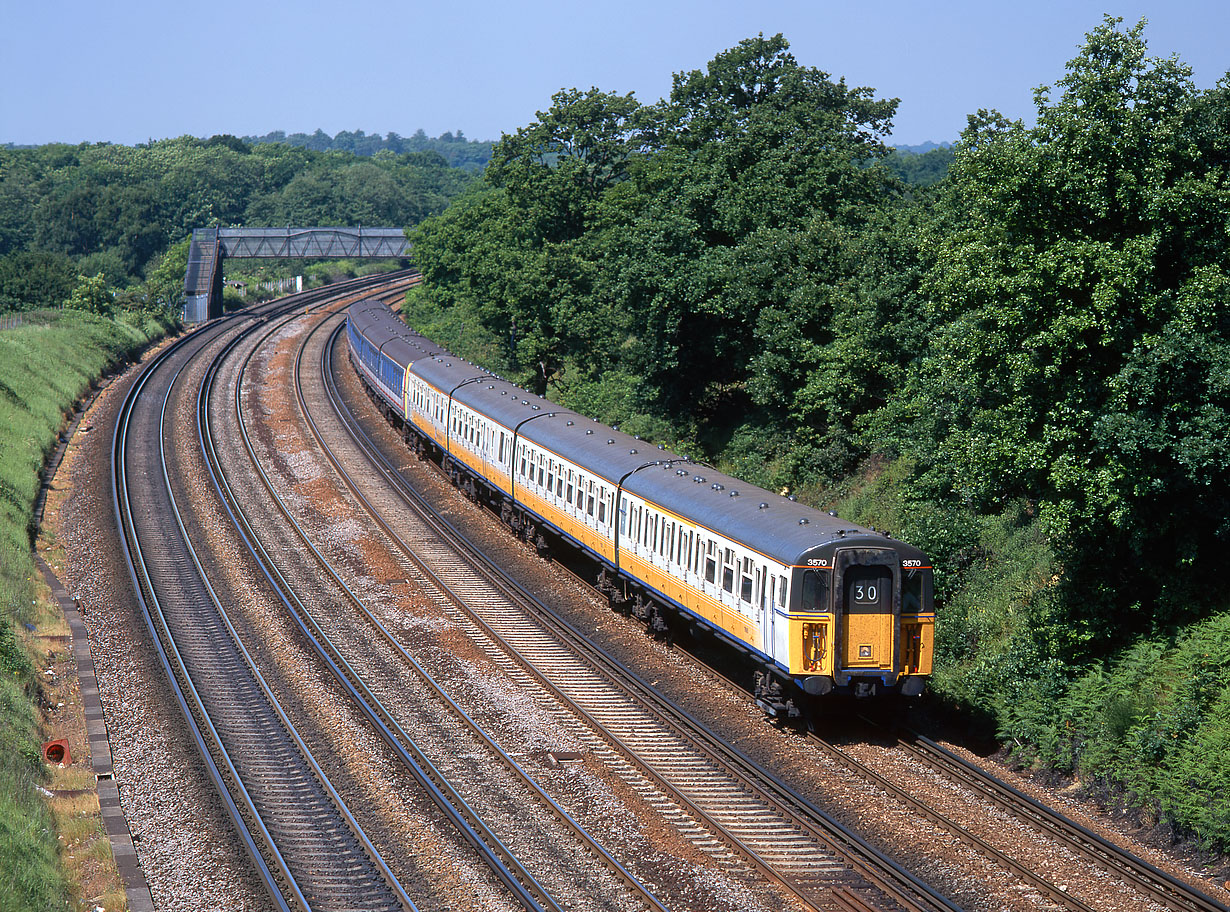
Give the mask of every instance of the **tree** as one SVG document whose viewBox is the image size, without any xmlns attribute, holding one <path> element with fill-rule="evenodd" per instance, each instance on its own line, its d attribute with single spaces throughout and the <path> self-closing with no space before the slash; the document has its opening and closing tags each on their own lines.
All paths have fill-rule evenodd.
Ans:
<svg viewBox="0 0 1230 912">
<path fill-rule="evenodd" d="M 961 136 L 936 227 L 923 235 L 934 342 L 927 364 L 895 407 L 917 419 L 905 423 L 900 445 L 926 469 L 920 482 L 932 498 L 954 497 L 980 511 L 995 512 L 1018 498 L 1035 504 L 1065 565 L 1064 582 L 1073 619 L 1116 638 L 1192 615 L 1203 601 L 1197 585 L 1228 543 L 1225 519 L 1230 471 L 1214 441 L 1230 435 L 1224 404 L 1230 310 L 1226 284 L 1228 156 L 1226 86 L 1202 96 L 1179 60 L 1147 57 L 1143 22 L 1125 31 L 1109 16 L 1069 64 L 1054 102 L 1049 87 L 1037 90 L 1038 121 L 1034 129 L 982 111 Z"/>
<path fill-rule="evenodd" d="M 114 292 L 107 284 L 105 278 L 101 273 L 92 277 L 78 276 L 78 283 L 65 303 L 65 308 L 87 312 L 103 316 L 110 316 L 114 308 Z"/>
</svg>

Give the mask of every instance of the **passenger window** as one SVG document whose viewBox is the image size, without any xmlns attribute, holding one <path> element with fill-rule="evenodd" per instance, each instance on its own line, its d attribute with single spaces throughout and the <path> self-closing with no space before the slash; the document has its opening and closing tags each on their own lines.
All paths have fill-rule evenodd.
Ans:
<svg viewBox="0 0 1230 912">
<path fill-rule="evenodd" d="M 713 583 L 716 581 L 716 569 L 717 565 L 716 558 L 716 546 L 713 541 L 709 541 L 705 564 L 705 577 L 708 582 Z"/>
</svg>

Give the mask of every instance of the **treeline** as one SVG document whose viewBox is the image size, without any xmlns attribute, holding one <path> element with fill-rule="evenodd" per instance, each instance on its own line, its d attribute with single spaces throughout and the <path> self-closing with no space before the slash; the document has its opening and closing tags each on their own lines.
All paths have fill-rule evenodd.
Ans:
<svg viewBox="0 0 1230 912">
<path fill-rule="evenodd" d="M 406 302 L 409 321 L 464 353 L 588 413 L 722 465 L 771 489 L 790 488 L 927 548 L 937 565 L 941 599 L 936 687 L 943 697 L 987 714 L 1020 752 L 1126 790 L 1180 833 L 1221 849 L 1230 844 L 1230 815 L 1195 815 L 1230 784 L 1225 768 L 1192 758 L 1230 752 L 1230 642 L 1219 564 L 1230 542 L 1230 173 L 1230 79 L 1201 92 L 1181 61 L 1149 57 L 1142 30 L 1107 17 L 1052 88 L 1039 90 L 1033 128 L 985 110 L 971 116 L 942 179 L 928 190 L 906 176 L 885 143 L 897 103 L 796 62 L 782 37 L 745 40 L 701 70 L 676 74 L 669 97 L 652 105 L 600 90 L 560 92 L 537 121 L 498 142 L 482 181 L 412 237 L 426 281 Z"/>
<path fill-rule="evenodd" d="M 0 150 L 0 312 L 62 302 L 63 284 L 79 275 L 102 275 L 109 285 L 121 289 L 143 282 L 172 244 L 184 240 L 194 228 L 221 225 L 267 226 L 353 224 L 408 226 L 442 210 L 475 177 L 451 165 L 435 152 L 383 153 L 369 158 L 274 143 L 251 145 L 233 136 L 216 136 L 206 141 L 185 136 L 134 147 L 108 144 L 56 145 Z"/>
<path fill-rule="evenodd" d="M 397 155 L 431 151 L 442 156 L 451 166 L 480 172 L 489 160 L 493 143 L 489 141 L 468 140 L 461 131 L 446 132 L 435 138 L 428 137 L 424 130 L 418 129 L 411 137 L 403 137 L 392 131 L 382 137 L 378 134 L 366 134 L 363 130 L 341 131 L 332 137 L 318 128 L 313 134 L 299 133 L 287 134 L 283 131 L 274 131 L 260 137 L 254 136 L 243 137 L 249 144 L 278 143 L 300 147 L 319 152 L 344 152 L 361 156 L 373 156 L 383 151 Z"/>
</svg>

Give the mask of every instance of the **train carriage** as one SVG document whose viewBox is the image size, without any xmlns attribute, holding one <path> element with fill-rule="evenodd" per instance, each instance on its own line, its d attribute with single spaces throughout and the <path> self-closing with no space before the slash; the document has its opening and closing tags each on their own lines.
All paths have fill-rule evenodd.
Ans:
<svg viewBox="0 0 1230 912">
<path fill-rule="evenodd" d="M 409 329 L 381 303 L 362 302 L 352 306 L 347 323 L 351 354 L 362 376 L 396 415 L 418 450 L 438 457 L 452 479 L 471 496 L 489 502 L 509 525 L 543 547 L 553 539 L 586 552 L 601 568 L 599 583 L 616 605 L 628 604 L 650 622 L 665 627 L 662 611 L 671 611 L 714 632 L 751 656 L 784 687 L 769 702 L 779 709 L 799 690 L 808 694 L 920 693 L 931 666 L 934 618 L 930 561 L 916 548 L 718 472 L 549 402 L 454 356 Z"/>
</svg>

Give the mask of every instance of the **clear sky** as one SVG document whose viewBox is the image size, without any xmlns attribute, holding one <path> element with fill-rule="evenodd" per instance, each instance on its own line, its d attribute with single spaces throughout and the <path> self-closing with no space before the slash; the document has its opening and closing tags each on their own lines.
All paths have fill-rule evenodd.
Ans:
<svg viewBox="0 0 1230 912">
<path fill-rule="evenodd" d="M 970 113 L 985 107 L 1033 123 L 1033 88 L 1059 80 L 1087 33 L 1109 12 L 1131 25 L 1145 17 L 1151 55 L 1177 55 L 1194 70 L 1196 86 L 1210 89 L 1230 68 L 1230 12 L 1224 0 L 1029 0 L 952 0 L 945 2 L 790 0 L 619 0 L 594 4 L 579 0 L 350 0 L 216 0 L 209 2 L 39 0 L 0 0 L 0 144 L 97 141 L 131 144 L 174 136 L 358 130 L 379 134 L 460 131 L 471 139 L 494 139 L 532 121 L 560 87 L 630 92 L 646 104 L 668 95 L 674 72 L 703 68 L 716 54 L 757 33 L 784 33 L 798 61 L 900 101 L 891 143 L 955 140 Z"/>
</svg>

